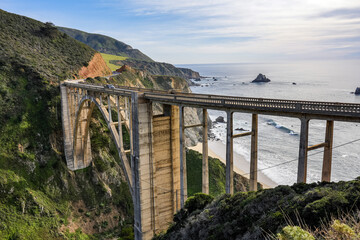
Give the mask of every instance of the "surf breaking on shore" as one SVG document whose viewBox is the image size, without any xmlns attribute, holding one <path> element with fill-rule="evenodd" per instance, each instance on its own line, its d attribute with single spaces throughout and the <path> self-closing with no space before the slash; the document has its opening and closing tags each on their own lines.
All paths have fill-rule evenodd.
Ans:
<svg viewBox="0 0 360 240">
<path fill-rule="evenodd" d="M 218 158 L 219 160 L 225 164 L 226 164 L 226 146 L 220 141 L 213 140 L 209 139 L 208 144 L 209 149 L 208 154 L 210 156 L 214 158 Z M 250 165 L 248 161 L 246 161 L 245 157 L 239 154 L 234 151 L 233 160 L 234 158 L 234 171 L 239 174 L 247 178 L 249 178 Z M 261 172 L 258 172 L 258 181 L 262 184 L 264 188 L 272 188 L 277 186 L 278 184 L 270 178 Z M 188 148 L 199 152 L 202 153 L 202 143 L 199 143 L 195 146 L 190 147 Z"/>
</svg>

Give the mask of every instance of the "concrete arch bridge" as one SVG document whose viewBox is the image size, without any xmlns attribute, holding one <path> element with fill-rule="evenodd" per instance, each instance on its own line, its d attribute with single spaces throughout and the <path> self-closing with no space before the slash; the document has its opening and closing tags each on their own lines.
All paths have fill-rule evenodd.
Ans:
<svg viewBox="0 0 360 240">
<path fill-rule="evenodd" d="M 233 193 L 233 139 L 238 137 L 251 136 L 250 183 L 250 190 L 256 190 L 257 184 L 257 164 L 258 114 L 282 116 L 297 118 L 301 119 L 297 182 L 306 182 L 307 166 L 307 152 L 319 148 L 324 148 L 322 176 L 322 181 L 330 181 L 331 175 L 332 148 L 333 140 L 334 121 L 360 122 L 360 104 L 303 101 L 237 97 L 173 92 L 127 87 L 118 87 L 111 89 L 100 86 L 81 83 L 63 82 L 60 87 L 61 91 L 62 115 L 65 154 L 68 168 L 72 170 L 82 169 L 90 165 L 92 160 L 89 127 L 92 112 L 96 106 L 101 112 L 106 121 L 118 150 L 125 176 L 129 185 L 134 205 L 134 223 L 135 239 L 151 239 L 154 234 L 167 228 L 172 219 L 175 212 L 183 206 L 187 195 L 186 164 L 185 158 L 184 135 L 185 128 L 198 127 L 203 127 L 202 190 L 205 194 L 209 192 L 207 129 L 207 109 L 221 110 L 227 112 L 226 176 L 226 193 Z M 309 122 L 312 118 L 327 121 L 324 142 L 308 147 Z M 252 127 L 251 131 L 239 134 L 233 134 L 233 116 L 234 112 L 243 112 L 252 114 Z M 203 116 L 202 123 L 189 126 L 185 126 L 184 121 L 184 107 L 203 108 Z M 130 134 L 130 149 L 124 149 L 122 126 L 125 126 Z M 152 103 L 159 103 L 163 105 L 163 114 L 153 116 Z"/>
</svg>

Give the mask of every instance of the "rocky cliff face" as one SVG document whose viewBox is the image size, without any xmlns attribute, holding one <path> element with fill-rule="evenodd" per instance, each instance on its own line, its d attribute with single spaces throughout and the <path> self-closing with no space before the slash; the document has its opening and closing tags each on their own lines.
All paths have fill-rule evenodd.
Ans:
<svg viewBox="0 0 360 240">
<path fill-rule="evenodd" d="M 100 53 L 95 53 L 95 54 L 91 60 L 86 67 L 84 66 L 81 68 L 78 74 L 79 76 L 79 78 L 83 78 L 101 76 L 107 76 L 112 74 L 112 72 L 108 66 L 106 64 Z"/>
<path fill-rule="evenodd" d="M 185 75 L 183 76 L 187 76 L 185 78 L 189 79 L 193 79 L 200 78 L 201 77 L 199 73 L 200 72 L 193 71 L 192 69 L 184 68 L 176 68 L 178 69 Z"/>
</svg>

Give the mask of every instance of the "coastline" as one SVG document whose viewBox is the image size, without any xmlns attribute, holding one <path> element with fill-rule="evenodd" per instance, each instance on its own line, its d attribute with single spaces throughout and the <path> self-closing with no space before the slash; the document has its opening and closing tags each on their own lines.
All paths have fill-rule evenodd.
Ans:
<svg viewBox="0 0 360 240">
<path fill-rule="evenodd" d="M 210 140 L 209 138 L 208 143 L 208 154 L 210 157 L 217 158 L 226 165 L 226 147 L 222 142 L 218 141 Z M 245 178 L 249 178 L 249 174 L 246 174 L 249 172 L 250 168 L 250 164 L 243 156 L 239 154 L 234 151 L 234 157 L 233 155 L 234 163 L 234 171 L 239 174 L 245 177 Z M 258 182 L 260 182 L 263 186 L 263 188 L 273 188 L 277 186 L 278 184 L 261 172 L 258 172 Z M 188 148 L 199 152 L 202 153 L 202 143 L 199 143 L 195 146 L 190 147 Z"/>
</svg>

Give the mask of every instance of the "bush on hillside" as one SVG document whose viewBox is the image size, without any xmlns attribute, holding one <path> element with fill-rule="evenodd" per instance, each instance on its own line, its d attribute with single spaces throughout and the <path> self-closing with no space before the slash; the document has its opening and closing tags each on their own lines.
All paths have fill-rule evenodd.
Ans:
<svg viewBox="0 0 360 240">
<path fill-rule="evenodd" d="M 211 200 L 215 199 L 211 196 L 203 193 L 197 193 L 190 197 L 186 200 L 184 207 L 188 212 L 190 214 L 196 210 L 201 210 L 207 205 L 213 201 Z"/>
</svg>

